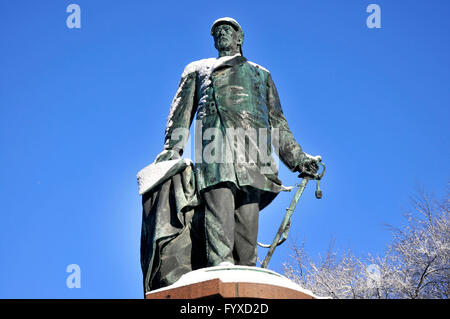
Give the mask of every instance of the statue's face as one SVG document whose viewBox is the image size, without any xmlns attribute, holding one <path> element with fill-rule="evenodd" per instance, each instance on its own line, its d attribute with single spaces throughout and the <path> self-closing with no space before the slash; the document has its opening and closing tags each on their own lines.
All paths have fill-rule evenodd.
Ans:
<svg viewBox="0 0 450 319">
<path fill-rule="evenodd" d="M 214 35 L 215 47 L 219 51 L 237 50 L 238 47 L 241 41 L 240 41 L 238 32 L 230 25 L 226 24 L 221 24 L 215 28 L 213 34 Z"/>
</svg>

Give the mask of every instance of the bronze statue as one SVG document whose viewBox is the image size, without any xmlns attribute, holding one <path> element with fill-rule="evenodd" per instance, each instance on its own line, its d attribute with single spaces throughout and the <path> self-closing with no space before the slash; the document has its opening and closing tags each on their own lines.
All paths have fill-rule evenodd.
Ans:
<svg viewBox="0 0 450 319">
<path fill-rule="evenodd" d="M 220 18 L 213 23 L 211 30 L 215 46 L 219 53 L 219 57 L 196 61 L 187 65 L 182 75 L 177 92 L 173 100 L 167 124 L 164 151 L 158 155 L 155 164 L 170 161 L 174 163 L 181 159 L 191 124 L 196 119 L 195 164 L 185 165 L 173 176 L 143 196 L 144 213 L 141 255 L 144 274 L 144 286 L 147 290 L 170 284 L 180 276 L 174 269 L 182 269 L 181 272 L 207 266 L 228 265 L 240 265 L 255 266 L 257 258 L 257 237 L 259 212 L 271 202 L 280 191 L 287 190 L 278 178 L 278 167 L 272 155 L 272 146 L 283 163 L 293 172 L 299 172 L 302 177 L 316 178 L 320 159 L 304 153 L 294 138 L 284 117 L 275 85 L 268 70 L 246 59 L 242 54 L 244 34 L 238 22 L 231 18 Z M 178 223 L 178 231 L 170 231 L 156 244 L 154 234 L 162 231 L 151 214 L 167 214 L 166 222 L 173 226 Z M 160 270 L 166 257 L 174 260 L 165 264 L 171 268 L 172 276 L 162 275 Z M 180 261 L 180 254 L 189 255 L 188 259 Z M 176 177 L 185 182 L 176 187 Z M 173 205 L 181 199 L 184 204 Z M 164 186 L 166 195 L 161 196 Z M 161 284 L 161 275 L 165 278 Z M 160 203 L 163 196 L 164 204 Z M 182 242 L 184 248 L 179 247 Z"/>
</svg>

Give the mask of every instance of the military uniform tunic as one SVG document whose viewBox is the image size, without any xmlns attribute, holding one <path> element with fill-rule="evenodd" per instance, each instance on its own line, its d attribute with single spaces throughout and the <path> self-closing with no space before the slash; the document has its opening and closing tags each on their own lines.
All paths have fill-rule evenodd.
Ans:
<svg viewBox="0 0 450 319">
<path fill-rule="evenodd" d="M 239 188 L 250 186 L 260 190 L 264 193 L 272 193 L 260 204 L 261 210 L 281 191 L 286 189 L 278 178 L 278 167 L 272 156 L 271 143 L 284 164 L 293 172 L 299 164 L 302 152 L 300 145 L 295 141 L 283 114 L 276 88 L 269 71 L 239 55 L 230 57 L 212 58 L 193 62 L 187 65 L 182 75 L 177 92 L 173 100 L 166 129 L 165 150 L 176 150 L 182 153 L 186 140 L 175 134 L 177 129 L 188 130 L 196 117 L 195 140 L 195 173 L 198 192 L 221 182 L 232 182 Z M 245 152 L 236 152 L 237 148 Z"/>
</svg>

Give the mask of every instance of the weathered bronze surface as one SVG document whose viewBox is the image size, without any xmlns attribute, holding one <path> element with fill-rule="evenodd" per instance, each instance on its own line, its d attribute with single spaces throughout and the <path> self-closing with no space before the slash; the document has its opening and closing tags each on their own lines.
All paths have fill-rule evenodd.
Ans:
<svg viewBox="0 0 450 319">
<path fill-rule="evenodd" d="M 302 177 L 316 178 L 320 159 L 306 154 L 293 137 L 281 107 L 278 93 L 269 71 L 245 58 L 242 54 L 244 34 L 240 25 L 232 18 L 222 18 L 214 22 L 211 31 L 219 57 L 195 61 L 186 66 L 170 109 L 166 130 L 164 150 L 156 159 L 156 163 L 181 157 L 188 138 L 179 132 L 187 132 L 196 118 L 196 136 L 194 172 L 192 176 L 191 190 L 181 187 L 174 188 L 174 178 L 184 178 L 178 175 L 143 196 L 144 211 L 141 255 L 145 292 L 173 283 L 181 274 L 196 268 L 217 265 L 223 262 L 253 266 L 256 261 L 256 244 L 257 218 L 250 218 L 269 204 L 280 191 L 287 190 L 278 178 L 278 168 L 272 154 L 272 145 L 281 160 L 291 171 L 301 173 Z M 196 196 L 196 200 L 181 208 L 175 203 L 186 196 L 177 192 L 186 192 Z M 217 189 L 224 189 L 224 194 L 232 194 L 226 205 L 217 194 Z M 246 229 L 254 235 L 242 237 Z M 246 248 L 235 246 L 248 241 Z M 244 152 L 234 152 L 237 148 Z"/>
</svg>

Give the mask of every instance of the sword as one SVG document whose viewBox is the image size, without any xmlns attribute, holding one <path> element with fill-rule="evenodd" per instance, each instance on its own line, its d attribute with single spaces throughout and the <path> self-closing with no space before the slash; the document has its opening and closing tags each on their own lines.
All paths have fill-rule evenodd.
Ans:
<svg viewBox="0 0 450 319">
<path fill-rule="evenodd" d="M 269 245 L 258 243 L 259 246 L 265 248 L 270 248 L 261 266 L 263 268 L 267 268 L 269 262 L 274 252 L 276 247 L 282 244 L 287 238 L 289 231 L 291 223 L 291 217 L 297 204 L 305 189 L 310 179 L 316 180 L 316 188 L 315 195 L 317 199 L 322 198 L 322 192 L 320 188 L 320 182 L 325 172 L 325 166 L 322 162 L 318 162 L 322 165 L 323 169 L 321 173 L 316 175 L 314 178 L 308 177 L 303 177 L 302 181 L 298 184 L 298 188 L 289 206 L 286 210 L 286 213 L 271 245 Z"/>
</svg>

